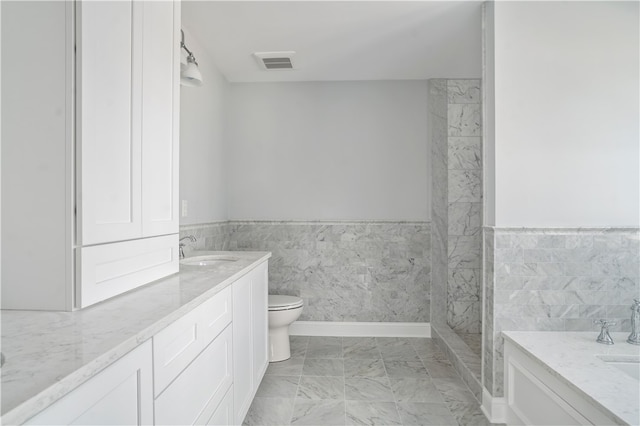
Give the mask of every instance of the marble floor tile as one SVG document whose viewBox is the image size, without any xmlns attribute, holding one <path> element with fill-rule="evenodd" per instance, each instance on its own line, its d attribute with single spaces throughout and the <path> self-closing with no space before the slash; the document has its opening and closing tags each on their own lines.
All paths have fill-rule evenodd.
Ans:
<svg viewBox="0 0 640 426">
<path fill-rule="evenodd" d="M 311 337 L 306 352 L 306 358 L 342 358 L 342 338 L 326 337 Z"/>
<path fill-rule="evenodd" d="M 297 399 L 320 400 L 344 400 L 345 396 L 345 383 L 343 377 L 327 377 L 303 376 L 300 381 L 298 388 Z"/>
<path fill-rule="evenodd" d="M 479 404 L 471 392 L 461 379 L 432 378 L 432 382 L 441 394 L 447 404 L 459 403 L 470 404 Z"/>
<path fill-rule="evenodd" d="M 244 420 L 243 425 L 255 426 L 289 425 L 291 420 L 294 403 L 294 398 L 272 398 L 256 397 L 252 402 L 251 406 Z"/>
<path fill-rule="evenodd" d="M 293 414 L 290 425 L 325 425 L 329 426 L 336 425 L 345 425 L 345 400 L 323 400 L 319 401 L 305 400 L 296 400 L 293 411 Z"/>
<path fill-rule="evenodd" d="M 472 393 L 455 371 L 434 340 L 414 338 L 391 338 L 313 337 L 291 336 L 292 353 L 297 350 L 299 354 L 288 360 L 270 364 L 244 422 L 247 425 L 288 425 L 293 424 L 322 426 L 351 424 L 384 425 L 489 425 Z M 372 358 L 358 358 L 367 355 Z"/>
<path fill-rule="evenodd" d="M 447 425 L 458 426 L 458 423 L 445 404 L 424 403 L 412 402 L 403 402 L 398 404 L 398 409 L 403 425 L 432 425 L 443 426 Z"/>
<path fill-rule="evenodd" d="M 292 398 L 296 396 L 298 385 L 300 378 L 299 376 L 287 376 L 265 375 L 256 393 L 256 396 L 261 397 L 286 398 Z"/>
<path fill-rule="evenodd" d="M 385 377 L 384 378 L 368 377 L 345 377 L 345 399 L 350 400 L 379 401 L 386 401 L 393 402 L 394 400 L 393 394 L 390 385 L 389 379 Z"/>
<path fill-rule="evenodd" d="M 344 376 L 344 361 L 341 359 L 327 359 L 305 358 L 302 374 L 305 376 Z"/>
<path fill-rule="evenodd" d="M 406 339 L 394 338 L 376 338 L 383 360 L 390 360 L 419 361 L 420 359 L 416 351 L 410 341 Z"/>
<path fill-rule="evenodd" d="M 490 426 L 491 424 L 485 416 L 477 403 L 465 403 L 455 402 L 446 404 L 452 414 L 460 426 Z"/>
<path fill-rule="evenodd" d="M 387 374 L 382 359 L 344 359 L 344 371 L 345 377 L 386 377 Z"/>
<path fill-rule="evenodd" d="M 299 358 L 291 358 L 285 361 L 275 362 L 269 363 L 268 367 L 265 373 L 267 375 L 275 375 L 294 376 L 298 376 L 302 374 L 302 370 L 304 362 L 304 356 Z"/>
<path fill-rule="evenodd" d="M 450 378 L 455 379 L 460 377 L 454 367 L 447 361 L 424 360 L 423 363 L 427 370 L 427 371 L 432 378 Z"/>
<path fill-rule="evenodd" d="M 357 401 L 346 401 L 346 425 L 402 425 L 395 403 L 391 402 L 379 402 Z"/>
<path fill-rule="evenodd" d="M 305 357 L 309 341 L 309 337 L 303 336 L 290 336 L 290 350 L 292 358 Z"/>
<path fill-rule="evenodd" d="M 441 403 L 445 402 L 441 394 L 430 379 L 426 378 L 390 378 L 391 386 L 396 402 L 418 402 Z"/>
<path fill-rule="evenodd" d="M 385 360 L 384 363 L 387 374 L 390 378 L 395 377 L 422 377 L 427 378 L 428 376 L 427 370 L 426 370 L 421 361 L 393 361 Z"/>
<path fill-rule="evenodd" d="M 374 337 L 348 337 L 343 339 L 343 357 L 346 359 L 372 359 L 381 358 L 381 355 Z"/>
</svg>

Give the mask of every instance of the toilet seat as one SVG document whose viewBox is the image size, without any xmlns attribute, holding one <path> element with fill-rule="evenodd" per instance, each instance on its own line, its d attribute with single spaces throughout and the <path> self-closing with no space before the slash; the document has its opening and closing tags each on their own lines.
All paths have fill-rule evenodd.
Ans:
<svg viewBox="0 0 640 426">
<path fill-rule="evenodd" d="M 268 295 L 268 311 L 278 311 L 295 309 L 299 308 L 303 306 L 303 301 L 300 297 L 284 295 Z"/>
</svg>

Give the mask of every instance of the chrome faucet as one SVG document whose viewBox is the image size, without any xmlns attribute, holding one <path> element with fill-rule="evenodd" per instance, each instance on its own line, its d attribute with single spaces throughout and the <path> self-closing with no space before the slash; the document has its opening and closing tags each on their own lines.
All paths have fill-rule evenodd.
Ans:
<svg viewBox="0 0 640 426">
<path fill-rule="evenodd" d="M 194 243 L 198 240 L 193 235 L 189 235 L 184 237 L 179 240 L 179 258 L 181 259 L 185 258 L 184 249 L 184 248 L 186 244 L 181 241 L 186 240 L 188 240 Z"/>
<path fill-rule="evenodd" d="M 609 326 L 616 325 L 616 322 L 611 322 L 603 319 L 594 320 L 594 323 L 601 325 L 601 330 L 599 335 L 596 340 L 599 343 L 610 345 L 614 344 L 613 340 L 609 333 Z"/>
<path fill-rule="evenodd" d="M 634 299 L 634 303 L 631 307 L 632 314 L 631 319 L 632 330 L 627 340 L 628 343 L 636 345 L 640 345 L 640 299 Z"/>
</svg>

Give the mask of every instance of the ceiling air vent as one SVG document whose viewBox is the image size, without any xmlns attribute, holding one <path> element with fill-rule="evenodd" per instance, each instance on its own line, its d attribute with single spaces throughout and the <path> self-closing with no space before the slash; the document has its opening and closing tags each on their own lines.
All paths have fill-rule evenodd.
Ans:
<svg viewBox="0 0 640 426">
<path fill-rule="evenodd" d="M 283 51 L 279 52 L 255 52 L 254 54 L 261 68 L 267 70 L 280 70 L 293 69 L 292 57 L 296 53 L 293 51 Z"/>
</svg>

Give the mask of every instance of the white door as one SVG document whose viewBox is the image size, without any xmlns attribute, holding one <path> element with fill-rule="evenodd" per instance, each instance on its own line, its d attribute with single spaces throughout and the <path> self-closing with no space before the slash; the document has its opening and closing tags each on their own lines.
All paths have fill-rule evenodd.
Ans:
<svg viewBox="0 0 640 426">
<path fill-rule="evenodd" d="M 78 241 L 81 246 L 135 238 L 141 235 L 141 133 L 140 118 L 141 104 L 140 76 L 142 39 L 139 22 L 142 17 L 142 2 L 115 1 L 77 2 L 77 99 L 77 158 L 80 163 L 78 170 L 77 203 L 79 207 Z"/>
</svg>

